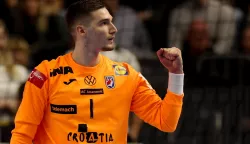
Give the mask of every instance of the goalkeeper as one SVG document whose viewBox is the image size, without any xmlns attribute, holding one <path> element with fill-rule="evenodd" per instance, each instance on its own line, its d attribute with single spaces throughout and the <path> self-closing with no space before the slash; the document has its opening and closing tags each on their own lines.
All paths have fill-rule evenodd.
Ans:
<svg viewBox="0 0 250 144">
<path fill-rule="evenodd" d="M 12 133 L 11 144 L 66 144 L 89 143 L 104 144 L 102 143 L 126 144 L 128 125 L 128 117 L 130 111 L 134 112 L 139 118 L 165 132 L 172 132 L 176 129 L 182 108 L 183 95 L 183 80 L 184 78 L 181 51 L 176 48 L 161 48 L 157 53 L 160 61 L 169 71 L 169 83 L 165 99 L 161 99 L 143 76 L 129 65 L 125 63 L 115 62 L 100 54 L 100 51 L 110 51 L 114 49 L 114 40 L 117 30 L 112 21 L 112 17 L 104 5 L 101 0 L 80 0 L 69 7 L 66 14 L 66 20 L 70 31 L 75 41 L 74 51 L 50 61 L 45 60 L 38 65 L 31 73 L 25 85 L 22 101 L 15 118 L 15 127 Z"/>
</svg>

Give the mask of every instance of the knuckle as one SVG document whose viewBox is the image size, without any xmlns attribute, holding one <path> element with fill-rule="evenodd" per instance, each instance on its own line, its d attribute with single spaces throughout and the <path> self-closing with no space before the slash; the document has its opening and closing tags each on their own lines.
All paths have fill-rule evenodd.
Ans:
<svg viewBox="0 0 250 144">
<path fill-rule="evenodd" d="M 176 51 L 179 55 L 181 52 L 182 51 L 178 48 L 176 48 Z"/>
</svg>

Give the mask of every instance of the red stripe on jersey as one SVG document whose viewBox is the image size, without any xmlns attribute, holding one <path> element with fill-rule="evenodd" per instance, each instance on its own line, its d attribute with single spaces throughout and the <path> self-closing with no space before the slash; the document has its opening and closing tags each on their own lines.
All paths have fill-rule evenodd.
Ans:
<svg viewBox="0 0 250 144">
<path fill-rule="evenodd" d="M 47 79 L 47 78 L 44 74 L 39 71 L 35 69 L 31 72 L 31 73 L 28 79 L 28 81 L 32 83 L 36 86 L 41 89 L 44 83 Z"/>
</svg>

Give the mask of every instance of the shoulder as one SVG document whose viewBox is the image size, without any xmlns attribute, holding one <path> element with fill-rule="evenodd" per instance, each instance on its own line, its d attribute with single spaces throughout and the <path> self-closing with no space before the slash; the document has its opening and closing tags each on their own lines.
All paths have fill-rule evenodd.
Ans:
<svg viewBox="0 0 250 144">
<path fill-rule="evenodd" d="M 114 69 L 115 75 L 131 75 L 129 76 L 137 75 L 138 73 L 131 65 L 126 62 L 120 62 L 114 61 L 110 59 L 105 56 L 103 56 L 106 60 L 107 67 L 110 68 Z"/>
<path fill-rule="evenodd" d="M 28 81 L 32 83 L 36 86 L 41 89 L 45 83 L 47 84 L 46 88 L 52 89 L 52 87 L 49 88 L 49 84 L 50 85 L 56 84 L 56 80 L 60 78 L 61 77 L 55 77 L 58 75 L 65 74 L 65 72 L 69 73 L 73 73 L 72 70 L 73 69 L 69 66 L 67 56 L 68 58 L 69 54 L 65 54 L 65 55 L 60 56 L 55 59 L 49 60 L 51 61 L 45 60 L 43 61 L 33 69 L 29 76 Z"/>
<path fill-rule="evenodd" d="M 45 60 L 43 61 L 38 65 L 34 68 L 32 72 L 35 72 L 33 71 L 41 73 L 43 76 L 47 78 L 50 77 L 51 73 L 51 70 L 52 72 L 54 68 L 55 69 L 68 65 L 66 64 L 67 62 L 66 57 L 70 54 L 64 54 L 66 55 L 59 56 L 55 59 L 49 60 L 51 61 Z"/>
</svg>

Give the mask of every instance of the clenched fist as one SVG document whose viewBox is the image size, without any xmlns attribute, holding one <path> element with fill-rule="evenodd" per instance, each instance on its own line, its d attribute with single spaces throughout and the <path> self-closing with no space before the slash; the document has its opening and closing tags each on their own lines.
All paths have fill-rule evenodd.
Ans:
<svg viewBox="0 0 250 144">
<path fill-rule="evenodd" d="M 183 65 L 181 53 L 180 49 L 173 47 L 171 48 L 161 48 L 161 49 L 157 51 L 157 55 L 161 63 L 167 68 L 169 72 L 177 74 L 183 74 Z"/>
</svg>

